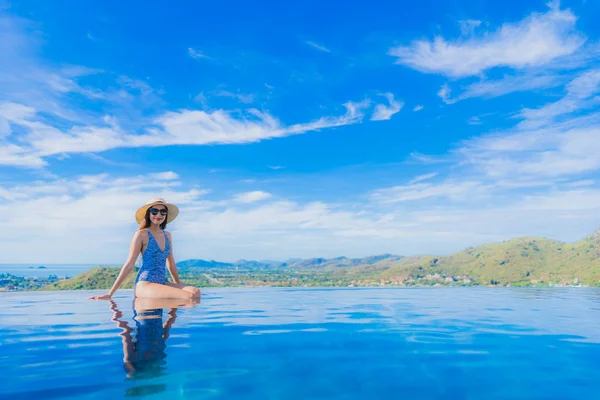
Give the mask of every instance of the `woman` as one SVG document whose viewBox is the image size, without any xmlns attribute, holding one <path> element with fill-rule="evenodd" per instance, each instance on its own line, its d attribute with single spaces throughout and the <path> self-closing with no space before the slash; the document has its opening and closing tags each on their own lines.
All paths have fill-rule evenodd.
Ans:
<svg viewBox="0 0 600 400">
<path fill-rule="evenodd" d="M 134 296 L 145 298 L 173 298 L 177 299 L 200 298 L 200 292 L 198 288 L 181 284 L 179 278 L 173 254 L 171 234 L 165 230 L 166 225 L 177 217 L 179 210 L 177 206 L 167 202 L 161 198 L 154 198 L 138 209 L 135 215 L 140 227 L 134 235 L 130 248 L 129 256 L 114 284 L 107 295 L 91 296 L 90 299 L 102 300 L 110 299 L 134 268 L 135 262 L 139 254 L 142 254 L 143 263 L 135 280 L 134 289 Z M 174 283 L 166 282 L 165 265 L 168 270 Z"/>
</svg>

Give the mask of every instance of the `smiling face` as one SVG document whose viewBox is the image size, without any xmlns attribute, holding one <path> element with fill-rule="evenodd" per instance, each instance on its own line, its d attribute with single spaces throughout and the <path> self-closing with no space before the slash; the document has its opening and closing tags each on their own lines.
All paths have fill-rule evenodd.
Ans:
<svg viewBox="0 0 600 400">
<path fill-rule="evenodd" d="M 155 205 L 150 207 L 147 212 L 147 216 L 151 224 L 160 225 L 166 220 L 168 213 L 167 208 L 163 205 Z"/>
</svg>

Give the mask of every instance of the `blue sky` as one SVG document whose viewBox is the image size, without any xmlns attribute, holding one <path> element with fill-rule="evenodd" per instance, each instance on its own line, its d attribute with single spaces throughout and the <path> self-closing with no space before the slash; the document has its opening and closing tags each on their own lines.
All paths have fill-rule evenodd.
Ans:
<svg viewBox="0 0 600 400">
<path fill-rule="evenodd" d="M 135 225 L 133 211 L 150 197 L 161 196 L 180 205 L 181 217 L 169 227 L 174 237 L 176 259 L 199 258 L 226 260 L 380 254 L 447 254 L 472 245 L 532 234 L 573 242 L 600 227 L 600 37 L 600 5 L 591 1 L 510 2 L 472 1 L 403 3 L 399 2 L 305 2 L 301 4 L 229 2 L 210 4 L 191 2 L 53 2 L 27 0 L 0 2 L 0 192 L 5 228 L 1 234 L 3 262 L 123 263 Z"/>
</svg>

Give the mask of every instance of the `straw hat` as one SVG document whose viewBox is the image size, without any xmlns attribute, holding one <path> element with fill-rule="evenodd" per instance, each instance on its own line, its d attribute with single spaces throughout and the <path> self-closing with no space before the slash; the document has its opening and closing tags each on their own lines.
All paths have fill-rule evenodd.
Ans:
<svg viewBox="0 0 600 400">
<path fill-rule="evenodd" d="M 135 214 L 136 221 L 141 224 L 144 221 L 147 210 L 151 207 L 155 205 L 164 205 L 168 209 L 167 222 L 168 224 L 172 221 L 177 217 L 179 213 L 179 209 L 176 205 L 171 203 L 167 203 L 163 198 L 153 198 L 144 205 L 137 210 Z"/>
</svg>

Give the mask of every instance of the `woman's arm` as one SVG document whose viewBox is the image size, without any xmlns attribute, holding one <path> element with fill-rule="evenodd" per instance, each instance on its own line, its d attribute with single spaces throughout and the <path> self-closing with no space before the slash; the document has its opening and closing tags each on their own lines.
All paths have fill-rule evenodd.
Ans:
<svg viewBox="0 0 600 400">
<path fill-rule="evenodd" d="M 180 278 L 179 278 L 177 269 L 173 253 L 173 245 L 170 232 L 165 232 L 168 236 L 169 241 L 170 245 L 170 251 L 169 255 L 167 259 L 167 267 L 172 279 L 174 284 L 180 284 Z"/>
<path fill-rule="evenodd" d="M 110 308 L 113 312 L 113 316 L 112 321 L 115 322 L 118 327 L 122 329 L 122 332 L 118 335 L 122 337 L 123 353 L 123 360 L 125 364 L 125 368 L 129 371 L 132 372 L 134 369 L 131 364 L 130 356 L 135 352 L 133 350 L 132 329 L 127 322 L 120 319 L 123 315 L 114 301 L 110 300 L 111 306 Z"/>
<path fill-rule="evenodd" d="M 169 334 L 171 327 L 175 321 L 177 317 L 176 312 L 177 312 L 177 308 L 171 308 L 169 312 L 168 313 L 169 317 L 163 326 L 164 330 L 163 338 L 165 339 L 165 340 L 169 338 Z"/>
<path fill-rule="evenodd" d="M 123 266 L 109 293 L 103 295 L 97 296 L 92 296 L 88 299 L 93 299 L 100 300 L 107 299 L 111 298 L 121 285 L 133 269 L 135 265 L 135 262 L 141 250 L 142 242 L 141 231 L 137 231 L 134 235 L 130 246 L 130 250 L 128 258 L 126 262 Z"/>
</svg>

